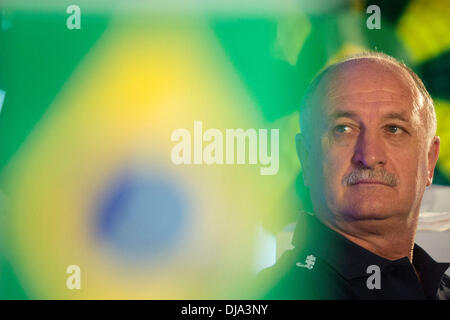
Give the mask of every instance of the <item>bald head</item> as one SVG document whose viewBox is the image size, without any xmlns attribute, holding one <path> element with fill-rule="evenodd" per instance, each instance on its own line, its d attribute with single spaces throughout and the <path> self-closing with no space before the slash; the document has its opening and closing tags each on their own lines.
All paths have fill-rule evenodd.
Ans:
<svg viewBox="0 0 450 320">
<path fill-rule="evenodd" d="M 300 122 L 303 134 L 308 142 L 312 131 L 312 124 L 316 125 L 317 116 L 322 117 L 325 105 L 332 103 L 331 99 L 344 103 L 350 94 L 356 95 L 358 99 L 368 102 L 397 100 L 397 98 L 411 105 L 415 119 L 423 128 L 430 143 L 436 132 L 436 117 L 432 100 L 421 80 L 410 68 L 391 57 L 380 53 L 367 53 L 354 56 L 339 63 L 330 66 L 325 69 L 316 77 L 307 90 L 300 111 Z"/>
</svg>

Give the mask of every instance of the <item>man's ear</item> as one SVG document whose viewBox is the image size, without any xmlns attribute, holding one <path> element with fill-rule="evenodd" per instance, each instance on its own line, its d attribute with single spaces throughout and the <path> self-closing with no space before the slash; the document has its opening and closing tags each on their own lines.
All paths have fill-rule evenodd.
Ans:
<svg viewBox="0 0 450 320">
<path fill-rule="evenodd" d="M 305 187 L 309 187 L 309 176 L 310 172 L 309 155 L 307 145 L 307 143 L 304 136 L 300 133 L 299 133 L 295 135 L 296 143 L 296 148 L 297 154 L 301 164 L 304 183 Z"/>
<path fill-rule="evenodd" d="M 438 158 L 440 149 L 440 138 L 439 136 L 435 136 L 432 141 L 429 148 L 428 155 L 428 167 L 427 178 L 427 182 L 426 186 L 430 186 L 431 185 L 433 180 L 434 172 Z"/>
</svg>

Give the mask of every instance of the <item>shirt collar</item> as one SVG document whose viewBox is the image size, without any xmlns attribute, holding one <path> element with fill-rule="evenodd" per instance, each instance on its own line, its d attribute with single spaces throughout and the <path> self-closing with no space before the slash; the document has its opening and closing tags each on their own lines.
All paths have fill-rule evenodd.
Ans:
<svg viewBox="0 0 450 320">
<path fill-rule="evenodd" d="M 310 250 L 315 253 L 346 279 L 352 279 L 367 276 L 367 267 L 370 265 L 377 265 L 382 270 L 401 265 L 408 266 L 410 263 L 407 257 L 392 261 L 379 256 L 363 248 L 352 242 L 340 234 L 332 230 L 323 224 L 311 214 L 307 213 L 302 213 L 297 224 L 293 237 L 292 244 L 297 248 Z M 450 265 L 450 263 L 439 263 L 434 260 L 421 248 L 415 243 L 413 254 L 413 264 L 420 274 L 422 278 L 422 282 L 425 292 L 436 292 L 443 275 Z"/>
<path fill-rule="evenodd" d="M 422 284 L 425 292 L 427 296 L 434 297 L 439 287 L 442 278 L 447 269 L 450 267 L 450 263 L 440 263 L 435 261 L 426 251 L 416 244 L 415 243 L 413 254 L 413 264 L 416 269 L 420 275 Z"/>
</svg>

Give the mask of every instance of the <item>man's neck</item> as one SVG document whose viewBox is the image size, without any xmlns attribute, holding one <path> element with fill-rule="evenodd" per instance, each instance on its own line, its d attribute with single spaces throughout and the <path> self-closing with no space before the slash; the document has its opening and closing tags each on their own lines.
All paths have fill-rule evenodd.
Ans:
<svg viewBox="0 0 450 320">
<path fill-rule="evenodd" d="M 417 219 L 408 223 L 400 223 L 397 221 L 379 220 L 349 221 L 329 221 L 318 217 L 321 222 L 333 230 L 359 246 L 377 255 L 390 260 L 396 260 L 407 256 L 412 264 L 415 231 L 417 226 Z"/>
</svg>

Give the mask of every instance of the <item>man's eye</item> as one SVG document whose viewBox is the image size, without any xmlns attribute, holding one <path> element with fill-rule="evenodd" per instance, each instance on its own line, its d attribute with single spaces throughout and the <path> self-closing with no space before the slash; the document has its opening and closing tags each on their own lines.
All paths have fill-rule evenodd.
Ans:
<svg viewBox="0 0 450 320">
<path fill-rule="evenodd" d="M 348 133 L 351 131 L 351 127 L 347 125 L 339 125 L 334 128 L 334 132 L 339 134 Z"/>
<path fill-rule="evenodd" d="M 386 127 L 387 131 L 392 134 L 398 134 L 404 131 L 403 128 L 393 125 L 390 125 Z"/>
</svg>

